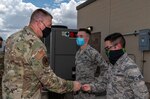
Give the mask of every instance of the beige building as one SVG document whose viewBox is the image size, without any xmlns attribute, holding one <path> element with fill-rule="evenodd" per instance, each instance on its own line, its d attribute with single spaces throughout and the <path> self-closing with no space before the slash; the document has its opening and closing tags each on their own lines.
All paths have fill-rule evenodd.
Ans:
<svg viewBox="0 0 150 99">
<path fill-rule="evenodd" d="M 87 1 L 77 7 L 77 14 L 78 12 L 77 19 L 77 26 L 78 28 L 83 27 L 93 26 L 93 33 L 97 33 L 100 32 L 101 34 L 100 41 L 101 47 L 100 51 L 105 57 L 104 50 L 103 41 L 106 36 L 107 35 L 114 32 L 120 32 L 124 35 L 127 42 L 126 48 L 128 53 L 136 62 L 139 66 L 143 72 L 144 77 L 146 82 L 150 82 L 150 51 L 143 52 L 139 50 L 139 35 L 133 35 L 134 32 L 143 29 L 150 29 L 150 0 L 87 0 Z M 131 35 L 126 35 L 129 33 L 131 33 Z"/>
</svg>

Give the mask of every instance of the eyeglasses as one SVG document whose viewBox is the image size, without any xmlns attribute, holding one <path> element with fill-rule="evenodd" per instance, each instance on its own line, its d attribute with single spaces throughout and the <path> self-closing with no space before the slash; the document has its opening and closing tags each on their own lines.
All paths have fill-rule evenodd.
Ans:
<svg viewBox="0 0 150 99">
<path fill-rule="evenodd" d="M 107 52 L 108 51 L 113 47 L 114 47 L 119 43 L 112 45 L 113 46 L 108 46 L 104 48 Z"/>
<path fill-rule="evenodd" d="M 106 46 L 108 47 L 103 48 L 107 51 L 113 47 L 115 46 Z"/>
</svg>

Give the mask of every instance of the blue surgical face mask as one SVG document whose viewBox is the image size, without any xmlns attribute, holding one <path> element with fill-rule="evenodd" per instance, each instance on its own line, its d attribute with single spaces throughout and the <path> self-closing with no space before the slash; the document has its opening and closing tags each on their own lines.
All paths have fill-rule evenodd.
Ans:
<svg viewBox="0 0 150 99">
<path fill-rule="evenodd" d="M 76 38 L 76 42 L 78 46 L 82 46 L 86 43 L 85 42 L 84 38 L 78 38 L 80 37 Z"/>
</svg>

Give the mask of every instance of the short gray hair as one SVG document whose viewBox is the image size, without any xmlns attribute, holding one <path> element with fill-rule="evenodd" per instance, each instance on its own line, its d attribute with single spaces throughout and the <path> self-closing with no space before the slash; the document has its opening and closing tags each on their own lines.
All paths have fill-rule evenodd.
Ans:
<svg viewBox="0 0 150 99">
<path fill-rule="evenodd" d="M 45 17 L 50 16 L 52 19 L 53 17 L 50 13 L 43 9 L 36 9 L 32 14 L 30 19 L 30 23 L 31 23 L 37 20 L 42 19 Z"/>
</svg>

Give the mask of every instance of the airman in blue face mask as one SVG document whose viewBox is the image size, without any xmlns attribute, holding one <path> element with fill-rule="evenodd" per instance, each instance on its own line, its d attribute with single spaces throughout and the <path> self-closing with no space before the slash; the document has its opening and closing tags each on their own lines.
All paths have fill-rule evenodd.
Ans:
<svg viewBox="0 0 150 99">
<path fill-rule="evenodd" d="M 97 75 L 96 71 L 98 71 L 102 74 L 104 73 L 101 73 L 105 71 L 105 67 L 107 67 L 107 65 L 105 61 L 97 50 L 93 48 L 89 45 L 89 41 L 91 33 L 88 29 L 82 28 L 78 30 L 77 37 L 76 41 L 77 45 L 81 48 L 77 51 L 75 59 L 76 69 L 76 80 L 80 82 L 82 84 L 95 82 L 99 81 L 97 79 Z M 81 90 L 81 91 L 78 92 L 74 97 L 74 99 L 95 99 L 97 97 L 96 94 L 92 94 L 86 93 Z"/>
</svg>

